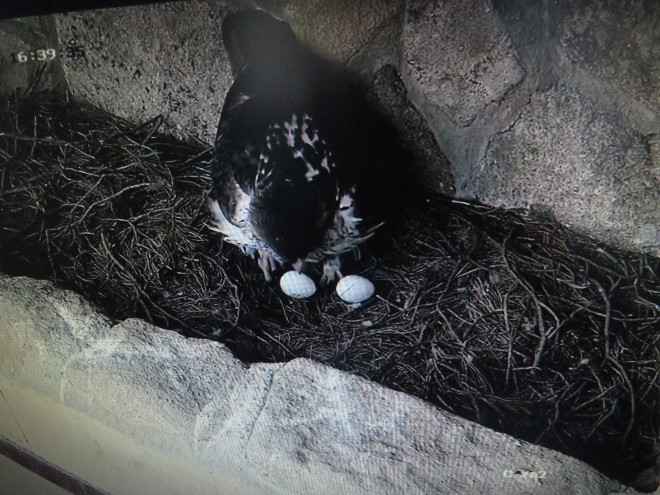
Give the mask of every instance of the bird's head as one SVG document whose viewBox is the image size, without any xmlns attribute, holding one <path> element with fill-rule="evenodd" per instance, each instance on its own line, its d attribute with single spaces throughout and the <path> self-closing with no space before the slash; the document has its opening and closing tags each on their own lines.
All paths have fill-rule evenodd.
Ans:
<svg viewBox="0 0 660 495">
<path fill-rule="evenodd" d="M 250 205 L 250 221 L 257 236 L 267 243 L 281 256 L 292 263 L 299 259 L 305 259 L 307 255 L 322 244 L 329 224 L 334 214 L 334 196 L 329 194 L 316 184 L 312 185 L 304 180 L 280 170 L 273 173 L 257 187 Z"/>
</svg>

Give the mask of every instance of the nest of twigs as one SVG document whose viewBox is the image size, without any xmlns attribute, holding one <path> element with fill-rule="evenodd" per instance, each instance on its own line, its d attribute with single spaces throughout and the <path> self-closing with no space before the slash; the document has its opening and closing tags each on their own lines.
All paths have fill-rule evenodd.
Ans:
<svg viewBox="0 0 660 495">
<path fill-rule="evenodd" d="M 191 334 L 220 339 L 247 361 L 280 361 L 305 356 L 423 398 L 442 408 L 495 429 L 573 455 L 624 481 L 654 462 L 660 414 L 660 260 L 610 249 L 541 219 L 427 195 L 423 201 L 408 202 L 398 218 L 369 242 L 360 261 L 348 262 L 348 269 L 365 275 L 376 284 L 378 297 L 360 309 L 346 306 L 328 287 L 306 302 L 287 299 L 274 282 L 269 285 L 256 265 L 205 227 L 211 151 L 199 143 L 183 144 L 158 134 L 158 119 L 137 127 L 89 106 L 63 101 L 18 98 L 4 103 L 0 132 L 0 270 L 49 277 L 81 292 L 117 319 L 135 315 Z"/>
<path fill-rule="evenodd" d="M 215 323 L 235 322 L 238 307 L 237 288 L 223 274 L 224 259 L 217 243 L 210 242 L 201 214 L 210 182 L 209 167 L 212 151 L 199 144 L 186 144 L 157 134 L 160 117 L 137 127 L 91 106 L 59 100 L 19 98 L 4 103 L 2 129 L 0 136 L 0 213 L 2 252 L 1 271 L 51 277 L 82 292 L 118 317 L 137 315 L 161 324 L 193 327 L 210 319 Z"/>
</svg>

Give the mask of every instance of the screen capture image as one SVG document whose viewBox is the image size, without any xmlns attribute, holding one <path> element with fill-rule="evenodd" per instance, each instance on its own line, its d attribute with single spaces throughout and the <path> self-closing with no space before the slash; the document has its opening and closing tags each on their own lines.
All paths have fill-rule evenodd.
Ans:
<svg viewBox="0 0 660 495">
<path fill-rule="evenodd" d="M 422 1 L 191 1 L 73 7 L 5 14 L 0 22 L 0 455 L 0 493 L 274 493 L 279 494 L 606 493 L 654 493 L 659 484 L 660 368 L 660 66 L 660 8 L 651 2 Z"/>
</svg>

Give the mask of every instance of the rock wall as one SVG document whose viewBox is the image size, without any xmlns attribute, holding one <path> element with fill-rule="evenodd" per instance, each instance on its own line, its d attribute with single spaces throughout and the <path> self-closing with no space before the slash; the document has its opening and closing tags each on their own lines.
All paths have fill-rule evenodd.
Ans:
<svg viewBox="0 0 660 495">
<path fill-rule="evenodd" d="M 521 0 L 492 1 L 487 0 L 431 2 L 408 1 L 404 26 L 401 72 L 415 104 L 422 110 L 453 166 L 458 196 L 504 207 L 536 207 L 551 213 L 562 223 L 611 244 L 660 254 L 660 158 L 658 154 L 660 57 L 660 4 L 649 0 L 575 2 L 568 0 L 536 2 Z"/>
<path fill-rule="evenodd" d="M 70 45 L 84 49 L 84 56 L 73 59 L 62 57 L 66 79 L 73 92 L 116 115 L 141 123 L 160 115 L 165 119 L 165 129 L 182 139 L 197 137 L 209 143 L 213 142 L 225 94 L 232 82 L 231 73 L 221 39 L 220 24 L 227 10 L 225 6 L 211 6 L 202 2 L 172 3 L 63 14 L 55 17 L 61 46 Z"/>
</svg>

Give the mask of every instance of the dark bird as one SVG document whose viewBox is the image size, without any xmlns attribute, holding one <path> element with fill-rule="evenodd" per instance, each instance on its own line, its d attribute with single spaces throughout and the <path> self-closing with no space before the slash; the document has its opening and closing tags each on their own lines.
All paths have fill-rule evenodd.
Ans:
<svg viewBox="0 0 660 495">
<path fill-rule="evenodd" d="M 322 284 L 341 276 L 340 255 L 354 250 L 374 233 L 379 224 L 378 205 L 386 202 L 388 183 L 393 183 L 390 164 L 396 155 L 392 151 L 393 137 L 378 115 L 366 102 L 363 91 L 346 72 L 324 61 L 300 44 L 288 25 L 261 11 L 249 10 L 227 15 L 222 24 L 223 41 L 235 79 L 226 97 L 217 131 L 213 189 L 209 202 L 213 217 L 213 230 L 222 233 L 225 239 L 256 259 L 268 281 L 274 269 L 291 266 L 300 272 L 307 263 L 323 262 Z"/>
</svg>

